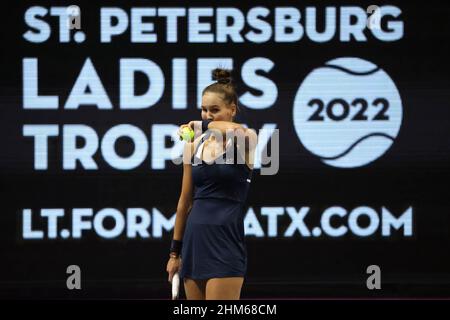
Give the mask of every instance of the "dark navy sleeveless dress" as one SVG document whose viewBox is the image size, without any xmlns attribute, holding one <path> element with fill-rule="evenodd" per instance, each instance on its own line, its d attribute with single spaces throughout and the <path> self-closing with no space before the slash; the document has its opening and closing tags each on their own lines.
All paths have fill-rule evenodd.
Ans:
<svg viewBox="0 0 450 320">
<path fill-rule="evenodd" d="M 204 279 L 241 276 L 245 277 L 247 269 L 247 251 L 244 236 L 244 208 L 253 170 L 249 168 L 236 148 L 236 144 L 229 140 L 224 153 L 217 157 L 222 163 L 201 161 L 204 142 L 211 134 L 207 132 L 200 140 L 194 152 L 192 164 L 192 173 L 194 188 L 193 205 L 187 219 L 183 239 L 183 245 L 181 255 L 182 261 L 179 278 Z M 234 150 L 234 155 L 225 152 L 232 146 Z M 241 159 L 237 163 L 237 158 Z"/>
</svg>

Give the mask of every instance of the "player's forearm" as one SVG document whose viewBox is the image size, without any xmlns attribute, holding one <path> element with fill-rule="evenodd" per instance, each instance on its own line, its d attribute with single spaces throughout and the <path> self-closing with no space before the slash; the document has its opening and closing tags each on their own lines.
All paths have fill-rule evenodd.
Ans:
<svg viewBox="0 0 450 320">
<path fill-rule="evenodd" d="M 191 210 L 192 206 L 191 204 L 182 203 L 178 203 L 177 209 L 174 228 L 173 239 L 176 240 L 182 241 L 185 227 L 187 218 L 190 210 Z"/>
<path fill-rule="evenodd" d="M 226 134 L 227 130 L 245 129 L 245 127 L 240 124 L 234 122 L 224 121 L 213 121 L 208 124 L 208 129 L 214 130 L 218 130 L 224 135 Z"/>
</svg>

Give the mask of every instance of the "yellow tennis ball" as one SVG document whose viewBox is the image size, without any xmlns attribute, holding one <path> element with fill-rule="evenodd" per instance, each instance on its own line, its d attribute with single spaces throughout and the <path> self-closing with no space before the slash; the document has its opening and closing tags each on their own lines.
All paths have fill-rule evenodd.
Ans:
<svg viewBox="0 0 450 320">
<path fill-rule="evenodd" d="M 182 130 L 182 134 L 181 136 L 182 140 L 188 141 L 192 141 L 192 140 L 194 137 L 194 131 L 188 127 L 184 127 Z"/>
</svg>

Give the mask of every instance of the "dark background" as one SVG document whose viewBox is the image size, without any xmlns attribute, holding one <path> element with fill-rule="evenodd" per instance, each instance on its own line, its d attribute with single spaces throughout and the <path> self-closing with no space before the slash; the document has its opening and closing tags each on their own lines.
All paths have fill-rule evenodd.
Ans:
<svg viewBox="0 0 450 320">
<path fill-rule="evenodd" d="M 324 208 L 336 205 L 349 209 L 365 205 L 375 208 L 387 207 L 394 213 L 400 213 L 410 206 L 414 208 L 413 236 L 409 238 L 397 234 L 385 239 L 378 234 L 367 238 L 341 237 L 247 238 L 249 260 L 248 273 L 242 292 L 242 298 L 401 296 L 432 297 L 450 296 L 449 215 L 450 140 L 449 27 L 450 5 L 445 1 L 409 2 L 380 2 L 376 5 L 393 4 L 402 10 L 401 19 L 404 23 L 404 37 L 398 41 L 383 42 L 370 37 L 367 42 L 340 42 L 335 38 L 327 43 L 315 43 L 305 37 L 297 43 L 189 44 L 179 31 L 180 43 L 132 44 L 128 33 L 109 44 L 99 43 L 99 7 L 116 6 L 125 9 L 135 6 L 171 6 L 170 2 L 66 3 L 80 5 L 82 12 L 82 29 L 88 36 L 83 44 L 60 44 L 55 33 L 46 43 L 32 44 L 21 37 L 27 29 L 23 16 L 29 6 L 62 6 L 63 3 L 22 1 L 5 4 L 2 20 L 2 76 L 0 80 L 1 95 L 0 212 L 0 298 L 168 298 L 170 289 L 165 272 L 170 235 L 165 233 L 162 239 L 103 239 L 87 233 L 81 240 L 66 239 L 32 241 L 21 239 L 21 209 L 89 207 L 97 210 L 107 207 L 123 209 L 131 207 L 156 208 L 167 215 L 175 212 L 181 185 L 181 168 L 171 164 L 167 170 L 151 170 L 147 158 L 142 166 L 130 171 L 114 170 L 105 163 L 99 152 L 95 158 L 101 170 L 62 171 L 61 139 L 51 139 L 49 145 L 49 170 L 36 172 L 33 168 L 33 141 L 22 136 L 22 124 L 61 124 L 81 123 L 94 127 L 100 137 L 115 124 L 128 123 L 138 126 L 150 137 L 150 126 L 154 123 L 180 124 L 199 118 L 200 113 L 196 107 L 195 74 L 197 57 L 233 57 L 235 67 L 255 56 L 267 57 L 276 63 L 269 76 L 277 82 L 278 98 L 274 106 L 264 110 L 245 109 L 240 119 L 251 127 L 260 128 L 263 123 L 274 122 L 280 130 L 280 170 L 276 176 L 261 176 L 255 172 L 248 200 L 249 206 L 312 207 L 313 211 L 305 221 L 315 223 Z M 375 62 L 392 77 L 402 97 L 403 119 L 399 134 L 391 148 L 379 159 L 361 168 L 340 169 L 325 165 L 299 142 L 292 123 L 292 105 L 298 86 L 309 72 L 326 61 L 341 56 L 354 56 Z M 114 106 L 114 111 L 103 111 L 86 105 L 77 110 L 23 110 L 22 105 L 22 61 L 23 57 L 37 57 L 39 61 L 39 88 L 43 95 L 60 95 L 60 105 L 64 104 L 86 57 L 91 58 Z M 120 57 L 138 57 L 152 59 L 163 69 L 166 81 L 165 95 L 156 105 L 146 110 L 132 111 L 118 109 L 119 61 Z M 188 110 L 171 110 L 171 58 L 187 56 L 189 72 Z M 66 289 L 66 269 L 72 263 L 82 268 L 82 291 L 73 292 Z M 366 267 L 372 264 L 380 265 L 382 272 L 382 290 L 370 291 L 366 289 Z M 276 2 L 276 6 L 297 6 L 302 12 L 308 4 L 316 7 L 354 5 L 365 7 L 361 2 L 334 1 L 312 2 Z M 274 7 L 273 2 L 256 2 L 244 7 L 240 2 L 225 1 L 220 6 L 239 7 L 245 13 L 248 8 L 257 6 Z M 289 219 L 279 219 L 280 235 L 290 223 Z M 235 75 L 240 92 L 248 89 L 240 81 L 238 71 Z M 52 27 L 57 25 L 57 17 L 51 17 Z M 142 80 L 137 88 L 145 88 L 147 84 Z M 172 2 L 176 6 L 186 6 L 184 2 Z M 157 37 L 166 38 L 163 31 Z"/>
</svg>

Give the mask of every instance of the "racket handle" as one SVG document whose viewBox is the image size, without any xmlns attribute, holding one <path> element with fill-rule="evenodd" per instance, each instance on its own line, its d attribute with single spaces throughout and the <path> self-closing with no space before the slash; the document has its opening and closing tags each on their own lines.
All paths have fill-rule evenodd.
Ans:
<svg viewBox="0 0 450 320">
<path fill-rule="evenodd" d="M 174 300 L 178 299 L 179 295 L 179 291 L 180 281 L 179 273 L 177 272 L 173 275 L 172 282 L 172 300 Z"/>
</svg>

